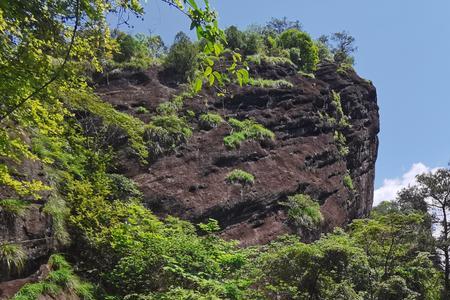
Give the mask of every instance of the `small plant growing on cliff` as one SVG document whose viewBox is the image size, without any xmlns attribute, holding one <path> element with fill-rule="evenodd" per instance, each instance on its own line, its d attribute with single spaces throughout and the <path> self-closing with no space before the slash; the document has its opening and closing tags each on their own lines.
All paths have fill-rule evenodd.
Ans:
<svg viewBox="0 0 450 300">
<path fill-rule="evenodd" d="M 269 56 L 261 54 L 254 54 L 256 55 L 247 56 L 247 61 L 253 63 L 257 65 L 265 64 L 271 66 L 284 65 L 288 65 L 295 66 L 295 64 L 289 58 L 281 56 Z"/>
<path fill-rule="evenodd" d="M 207 114 L 202 114 L 200 117 L 200 126 L 205 129 L 211 129 L 216 127 L 220 125 L 223 121 L 222 117 L 220 115 L 213 113 L 205 113 Z"/>
<path fill-rule="evenodd" d="M 343 178 L 343 182 L 344 186 L 348 188 L 350 191 L 354 191 L 354 187 L 353 182 L 351 176 L 347 173 Z"/>
<path fill-rule="evenodd" d="M 149 112 L 148 109 L 142 106 L 138 106 L 140 107 L 137 107 L 135 111 L 136 111 L 137 114 L 145 114 Z"/>
<path fill-rule="evenodd" d="M 271 131 L 260 124 L 252 120 L 248 120 L 240 121 L 231 117 L 228 121 L 229 125 L 233 128 L 234 132 L 224 138 L 224 143 L 226 147 L 230 149 L 234 149 L 238 147 L 243 141 L 248 140 L 252 140 L 261 141 L 267 139 L 273 140 L 275 138 L 275 134 Z"/>
<path fill-rule="evenodd" d="M 110 181 L 110 190 L 111 192 L 108 198 L 110 200 L 114 200 L 129 201 L 135 199 L 140 199 L 142 196 L 142 192 L 138 188 L 134 181 L 120 174 L 107 174 L 107 176 Z"/>
<path fill-rule="evenodd" d="M 279 203 L 287 208 L 288 219 L 294 226 L 299 227 L 305 227 L 309 229 L 313 229 L 319 227 L 323 220 L 323 217 L 320 211 L 320 205 L 315 201 L 308 195 L 302 194 L 296 194 L 296 195 L 288 197 L 287 201 Z"/>
<path fill-rule="evenodd" d="M 336 130 L 334 133 L 334 140 L 338 149 L 339 153 L 344 157 L 346 157 L 349 153 L 349 149 L 347 145 L 347 141 L 345 135 L 340 132 L 341 131 Z"/>
<path fill-rule="evenodd" d="M 276 80 L 263 79 L 259 78 L 260 79 L 250 79 L 249 84 L 253 86 L 261 87 L 266 88 L 280 88 L 278 89 L 285 88 L 292 88 L 293 84 L 290 82 L 282 79 Z"/>
<path fill-rule="evenodd" d="M 0 212 L 3 211 L 12 216 L 23 216 L 29 204 L 23 201 L 15 199 L 3 199 L 1 200 L 0 201 Z"/>
<path fill-rule="evenodd" d="M 151 149 L 151 154 L 156 157 L 157 156 L 175 149 L 179 145 L 187 141 L 192 134 L 192 130 L 185 117 L 180 117 L 177 115 L 171 114 L 173 115 L 163 115 L 154 117 L 151 123 L 145 126 L 144 133 L 144 137 L 147 143 L 149 149 Z"/>
<path fill-rule="evenodd" d="M 249 173 L 239 169 L 234 169 L 233 171 L 228 174 L 226 180 L 230 183 L 238 183 L 244 185 L 251 185 L 254 183 L 254 179 L 255 179 L 253 175 Z"/>
<path fill-rule="evenodd" d="M 21 246 L 17 244 L 0 244 L 0 262 L 6 266 L 8 271 L 15 269 L 19 272 L 23 269 L 27 255 Z"/>
<path fill-rule="evenodd" d="M 221 229 L 217 220 L 210 218 L 209 218 L 207 223 L 201 223 L 198 225 L 199 229 L 208 234 L 209 234 L 220 231 L 220 229 Z"/>
<path fill-rule="evenodd" d="M 84 300 L 94 300 L 93 290 L 93 286 L 88 283 L 82 282 L 78 276 L 74 274 L 73 269 L 61 255 L 55 254 L 49 258 L 48 264 L 51 270 L 47 277 L 42 281 L 37 283 L 27 284 L 19 290 L 19 292 L 14 296 L 13 300 L 28 300 L 37 299 L 41 296 L 47 295 L 54 296 L 58 295 L 63 289 L 78 296 Z"/>
<path fill-rule="evenodd" d="M 343 110 L 342 105 L 340 94 L 333 90 L 332 91 L 332 102 L 335 107 L 339 121 L 339 125 L 342 127 L 350 127 L 349 121 Z"/>
<path fill-rule="evenodd" d="M 67 245 L 70 241 L 70 235 L 67 230 L 66 223 L 67 218 L 70 214 L 70 210 L 67 205 L 63 197 L 59 196 L 55 193 L 55 194 L 49 197 L 49 199 L 45 205 L 43 211 L 52 217 L 52 225 L 53 235 L 56 241 L 61 245 Z"/>
</svg>

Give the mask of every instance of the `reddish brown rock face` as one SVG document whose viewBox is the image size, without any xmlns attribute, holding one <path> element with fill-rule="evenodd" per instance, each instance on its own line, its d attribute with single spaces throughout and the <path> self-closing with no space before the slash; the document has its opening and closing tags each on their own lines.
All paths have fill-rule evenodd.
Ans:
<svg viewBox="0 0 450 300">
<path fill-rule="evenodd" d="M 223 143 L 223 139 L 232 129 L 225 123 L 208 131 L 201 130 L 194 123 L 194 134 L 187 144 L 180 147 L 175 153 L 159 158 L 146 169 L 139 171 L 131 167 L 126 172 L 136 181 L 143 192 L 146 206 L 159 215 L 173 215 L 196 222 L 204 221 L 210 218 L 217 219 L 223 229 L 222 236 L 240 240 L 244 245 L 266 243 L 282 233 L 293 233 L 293 228 L 288 226 L 285 209 L 279 204 L 289 196 L 298 193 L 309 194 L 321 204 L 321 211 L 325 218 L 321 231 L 328 231 L 336 226 L 344 226 L 353 219 L 367 215 L 372 205 L 374 168 L 377 155 L 379 123 L 375 89 L 372 84 L 359 77 L 352 71 L 339 72 L 334 64 L 321 65 L 316 74 L 316 80 L 298 75 L 288 67 L 257 67 L 258 76 L 275 79 L 283 78 L 293 82 L 294 88 L 269 89 L 253 87 L 235 88 L 233 98 L 218 99 L 205 93 L 200 97 L 186 101 L 185 107 L 199 114 L 206 111 L 240 119 L 250 118 L 262 124 L 276 134 L 276 140 L 268 142 L 245 141 L 237 150 L 228 150 Z M 335 118 L 337 113 L 332 103 L 332 90 L 340 94 L 343 110 L 349 119 L 350 127 L 341 130 L 347 139 L 349 153 L 345 158 L 340 154 L 333 136 L 337 125 L 327 121 L 325 114 Z M 226 175 L 234 169 L 242 169 L 254 175 L 256 180 L 252 186 L 231 185 L 226 182 Z M 350 191 L 343 183 L 343 178 L 348 171 L 351 176 L 356 190 Z M 309 240 L 317 236 L 317 232 L 312 235 L 304 234 L 304 239 Z"/>
<path fill-rule="evenodd" d="M 285 79 L 293 83 L 293 88 L 282 88 L 232 87 L 234 97 L 221 99 L 208 92 L 193 99 L 187 99 L 183 111 L 192 110 L 197 114 L 192 124 L 194 132 L 189 141 L 172 153 L 155 159 L 147 167 L 142 167 L 124 151 L 127 137 L 120 132 L 108 139 L 119 152 L 117 170 L 135 180 L 144 194 L 144 204 L 159 216 L 172 215 L 195 222 L 203 222 L 210 218 L 217 219 L 223 229 L 222 237 L 240 240 L 243 245 L 267 243 L 283 233 L 298 233 L 306 242 L 317 238 L 319 233 L 331 230 L 334 226 L 346 226 L 352 219 L 366 216 L 371 209 L 373 196 L 374 167 L 377 155 L 379 123 L 375 86 L 350 71 L 339 72 L 334 64 L 324 64 L 319 67 L 314 79 L 301 76 L 290 66 L 259 66 L 252 68 L 253 76 L 271 79 Z M 142 73 L 112 76 L 109 81 L 98 88 L 99 95 L 120 110 L 140 116 L 144 121 L 150 120 L 151 114 L 140 115 L 136 114 L 136 107 L 144 106 L 153 114 L 158 104 L 170 98 L 178 91 L 159 82 L 156 69 Z M 0 241 L 23 241 L 29 258 L 27 268 L 21 276 L 31 275 L 48 256 L 52 246 L 51 218 L 42 212 L 45 194 L 42 203 L 32 206 L 25 216 L 11 219 L 0 211 Z M 208 131 L 202 130 L 197 122 L 199 115 L 206 112 L 216 112 L 226 119 L 230 117 L 241 119 L 251 118 L 275 133 L 274 141 L 245 141 L 235 151 L 224 147 L 223 138 L 231 133 L 231 127 L 225 123 Z M 319 202 L 325 219 L 320 231 L 310 232 L 289 226 L 285 209 L 280 203 L 296 193 L 306 193 Z M 343 111 L 349 120 L 350 127 L 338 129 L 346 136 L 349 155 L 342 157 L 333 136 L 338 126 L 329 119 L 338 115 L 332 99 L 332 90 L 340 94 Z M 255 181 L 253 185 L 228 184 L 225 177 L 234 169 L 242 169 L 254 175 Z M 33 178 L 41 176 L 42 166 L 24 166 L 30 170 L 23 170 Z M 348 172 L 351 176 L 355 188 L 352 192 L 343 184 L 343 178 Z M 1 273 L 0 281 L 17 278 L 17 274 Z M 0 197 L 10 197 L 6 191 L 0 191 Z"/>
</svg>

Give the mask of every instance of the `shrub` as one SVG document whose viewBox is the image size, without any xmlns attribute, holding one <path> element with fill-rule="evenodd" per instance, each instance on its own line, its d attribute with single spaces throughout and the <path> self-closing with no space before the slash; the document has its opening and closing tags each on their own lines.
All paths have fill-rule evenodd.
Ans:
<svg viewBox="0 0 450 300">
<path fill-rule="evenodd" d="M 15 270 L 19 272 L 23 269 L 27 256 L 25 252 L 21 246 L 17 244 L 10 244 L 4 243 L 6 244 L 0 244 L 0 262 L 6 266 L 8 271 Z"/>
<path fill-rule="evenodd" d="M 197 66 L 197 58 L 198 50 L 196 45 L 192 43 L 190 39 L 187 35 L 180 31 L 176 36 L 173 44 L 170 49 L 166 58 L 163 65 L 166 69 L 170 70 L 171 75 L 175 76 L 178 81 L 184 82 L 188 81 L 188 79 L 193 77 L 195 70 Z"/>
<path fill-rule="evenodd" d="M 230 172 L 227 176 L 226 180 L 230 183 L 238 183 L 244 185 L 252 185 L 254 182 L 254 176 L 251 174 L 242 170 L 238 169 L 234 169 L 234 170 Z"/>
<path fill-rule="evenodd" d="M 343 182 L 344 186 L 348 188 L 350 191 L 354 191 L 354 187 L 352 179 L 350 175 L 348 174 L 346 174 L 343 178 Z"/>
<path fill-rule="evenodd" d="M 347 145 L 347 141 L 345 135 L 340 132 L 341 131 L 336 130 L 334 133 L 334 140 L 338 149 L 338 150 L 341 155 L 341 156 L 346 157 L 349 153 L 349 149 Z"/>
<path fill-rule="evenodd" d="M 145 114 L 149 112 L 148 109 L 142 106 L 138 106 L 140 107 L 137 107 L 135 111 L 136 111 L 137 114 Z"/>
<path fill-rule="evenodd" d="M 205 113 L 207 114 L 202 114 L 200 117 L 200 126 L 205 129 L 209 129 L 214 128 L 221 124 L 223 122 L 223 118 L 220 115 L 212 113 Z"/>
<path fill-rule="evenodd" d="M 62 245 L 67 245 L 70 240 L 70 236 L 67 230 L 66 223 L 67 218 L 70 214 L 70 210 L 67 206 L 66 202 L 62 197 L 55 193 L 50 196 L 48 201 L 44 207 L 44 212 L 52 217 L 52 225 L 53 235 L 56 241 L 57 241 Z"/>
<path fill-rule="evenodd" d="M 283 32 L 279 37 L 279 43 L 282 48 L 287 49 L 297 48 L 299 50 L 292 50 L 292 57 L 296 58 L 296 63 L 300 69 L 306 72 L 310 72 L 314 71 L 319 60 L 318 53 L 318 48 L 314 43 L 311 38 L 307 33 L 300 31 L 296 29 L 290 29 Z"/>
<path fill-rule="evenodd" d="M 0 211 L 3 211 L 13 216 L 23 216 L 29 204 L 21 200 L 15 199 L 3 199 L 1 200 L 0 201 Z"/>
<path fill-rule="evenodd" d="M 147 143 L 149 150 L 153 156 L 157 156 L 163 153 L 165 153 L 174 149 L 181 144 L 187 141 L 187 140 L 192 134 L 192 130 L 184 117 L 180 117 L 176 115 L 173 114 L 154 117 L 151 123 L 145 127 L 145 132 L 144 137 Z"/>
<path fill-rule="evenodd" d="M 43 281 L 36 283 L 29 283 L 22 287 L 12 300 L 32 300 L 40 298 L 45 295 L 56 296 L 64 290 L 70 293 L 73 293 L 78 296 L 83 300 L 94 300 L 94 289 L 92 285 L 86 282 L 82 282 L 79 277 L 75 275 L 71 266 L 64 258 L 64 257 L 58 254 L 53 254 L 49 259 L 48 263 L 50 267 L 51 271 Z"/>
<path fill-rule="evenodd" d="M 350 127 L 350 124 L 348 118 L 345 114 L 342 107 L 341 99 L 340 94 L 332 90 L 332 102 L 335 109 L 337 113 L 337 116 L 339 121 L 339 125 L 342 127 Z"/>
<path fill-rule="evenodd" d="M 107 174 L 107 176 L 111 182 L 110 187 L 111 192 L 109 196 L 109 200 L 116 200 L 129 201 L 133 199 L 139 199 L 143 196 L 141 192 L 134 181 L 120 174 Z"/>
<path fill-rule="evenodd" d="M 252 140 L 261 141 L 267 139 L 275 139 L 275 134 L 271 131 L 259 124 L 254 121 L 249 119 L 242 121 L 232 118 L 231 117 L 228 121 L 230 125 L 235 130 L 229 136 L 224 137 L 224 143 L 227 148 L 232 149 L 237 148 L 240 144 L 242 142 L 246 140 Z"/>
<path fill-rule="evenodd" d="M 305 227 L 309 229 L 313 229 L 319 227 L 323 219 L 322 215 L 320 211 L 320 205 L 309 196 L 304 194 L 298 194 L 293 196 L 289 196 L 286 202 L 279 203 L 287 208 L 288 220 L 297 227 Z"/>
<path fill-rule="evenodd" d="M 258 65 L 264 64 L 272 66 L 281 65 L 290 65 L 295 66 L 292 61 L 288 57 L 278 56 L 269 56 L 262 54 L 256 54 L 247 57 L 247 61 L 252 62 Z"/>
<path fill-rule="evenodd" d="M 275 80 L 264 79 L 258 78 L 260 79 L 250 79 L 249 84 L 255 86 L 266 88 L 293 88 L 293 84 L 292 83 L 288 81 L 283 79 Z"/>
</svg>

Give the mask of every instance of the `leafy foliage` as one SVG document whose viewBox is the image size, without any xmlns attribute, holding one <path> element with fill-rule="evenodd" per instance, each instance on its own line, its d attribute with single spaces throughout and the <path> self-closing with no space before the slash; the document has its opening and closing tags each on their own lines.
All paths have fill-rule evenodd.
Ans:
<svg viewBox="0 0 450 300">
<path fill-rule="evenodd" d="M 160 36 L 147 36 L 142 34 L 138 34 L 134 36 L 125 33 L 115 29 L 112 34 L 113 41 L 116 45 L 115 49 L 113 49 L 112 66 L 113 67 L 119 67 L 126 68 L 130 66 L 137 66 L 132 69 L 142 70 L 147 69 L 151 63 L 157 61 L 158 58 L 165 54 L 166 48 Z"/>
<path fill-rule="evenodd" d="M 343 110 L 342 105 L 340 94 L 333 90 L 332 91 L 332 103 L 337 114 L 338 124 L 338 125 L 343 128 L 350 127 L 349 121 Z"/>
<path fill-rule="evenodd" d="M 14 270 L 20 272 L 24 267 L 27 256 L 21 245 L 9 243 L 2 243 L 0 246 L 0 263 L 6 267 L 8 272 Z"/>
<path fill-rule="evenodd" d="M 266 28 L 269 32 L 273 32 L 276 34 L 280 34 L 287 30 L 291 29 L 295 29 L 300 31 L 302 30 L 302 26 L 300 22 L 301 21 L 295 20 L 297 21 L 291 21 L 286 18 L 288 17 L 285 17 L 281 18 L 271 18 L 271 20 L 266 24 Z"/>
<path fill-rule="evenodd" d="M 265 64 L 270 66 L 283 65 L 289 65 L 294 66 L 293 62 L 288 58 L 283 56 L 269 56 L 261 54 L 256 54 L 254 55 L 248 56 L 247 59 L 249 62 L 253 62 L 259 65 L 261 64 Z"/>
<path fill-rule="evenodd" d="M 358 48 L 354 45 L 355 38 L 345 31 L 333 33 L 331 36 L 323 35 L 318 39 L 319 48 L 321 49 L 320 53 L 321 59 L 329 59 L 331 58 L 338 64 L 354 65 L 354 58 L 352 55 Z"/>
<path fill-rule="evenodd" d="M 255 179 L 253 175 L 249 173 L 239 169 L 235 169 L 229 173 L 226 178 L 228 182 L 233 183 L 239 183 L 243 185 L 251 185 L 254 183 L 254 179 Z"/>
<path fill-rule="evenodd" d="M 200 119 L 200 126 L 205 129 L 209 129 L 214 128 L 221 124 L 224 120 L 223 119 L 220 115 L 212 113 L 205 113 L 207 114 L 202 114 L 199 119 Z"/>
<path fill-rule="evenodd" d="M 338 150 L 341 155 L 341 156 L 346 157 L 349 153 L 349 149 L 347 145 L 347 141 L 345 135 L 341 132 L 339 130 L 335 130 L 334 135 L 334 140 L 338 149 Z"/>
<path fill-rule="evenodd" d="M 29 204 L 29 203 L 16 199 L 3 199 L 1 200 L 0 201 L 0 211 L 6 212 L 8 214 L 14 216 L 22 216 L 24 215 Z"/>
<path fill-rule="evenodd" d="M 197 56 L 199 52 L 197 47 L 184 32 L 179 32 L 176 36 L 174 42 L 170 48 L 168 54 L 164 61 L 164 67 L 170 70 L 170 74 L 172 74 L 181 82 L 186 82 L 189 78 L 193 80 L 194 73 L 198 65 L 198 61 Z"/>
<path fill-rule="evenodd" d="M 247 120 L 240 121 L 231 117 L 228 121 L 229 125 L 233 128 L 233 132 L 229 135 L 224 138 L 224 143 L 227 148 L 232 149 L 236 148 L 244 141 L 248 140 L 252 140 L 261 141 L 267 139 L 275 139 L 275 134 L 261 125 L 252 120 L 247 119 Z"/>
<path fill-rule="evenodd" d="M 290 88 L 294 87 L 292 83 L 283 79 L 276 80 L 262 79 L 251 79 L 249 83 L 251 85 L 266 88 Z"/>
<path fill-rule="evenodd" d="M 279 203 L 287 208 L 287 213 L 289 221 L 296 227 L 305 227 L 309 229 L 314 229 L 320 226 L 323 220 L 323 217 L 320 211 L 320 207 L 319 203 L 313 200 L 310 196 L 303 194 L 298 194 L 293 196 L 289 196 L 285 202 Z"/>
<path fill-rule="evenodd" d="M 350 175 L 349 174 L 345 174 L 347 175 L 344 175 L 343 180 L 344 186 L 346 186 L 350 191 L 354 191 L 355 187 L 354 189 L 353 181 Z"/>
<path fill-rule="evenodd" d="M 125 135 L 136 156 L 144 163 L 149 154 L 156 155 L 173 150 L 192 134 L 187 117 L 179 114 L 185 98 L 197 93 L 205 82 L 219 89 L 233 78 L 241 85 L 249 82 L 263 86 L 291 87 L 287 82 L 257 80 L 251 81 L 242 55 L 252 55 L 255 63 L 297 65 L 304 72 L 314 72 L 320 51 L 308 35 L 300 31 L 300 23 L 274 19 L 267 26 L 242 32 L 233 27 L 228 30 L 229 46 L 243 52 L 226 51 L 225 33 L 218 28 L 217 17 L 206 0 L 201 8 L 194 0 L 163 1 L 186 13 L 201 42 L 194 43 L 181 33 L 167 55 L 164 65 L 179 72 L 179 81 L 191 80 L 190 85 L 194 93 L 182 94 L 160 105 L 149 125 L 132 116 L 119 112 L 95 96 L 89 84 L 90 74 L 102 71 L 102 67 L 144 68 L 164 54 L 164 46 L 158 37 L 132 36 L 117 32 L 111 35 L 106 22 L 106 15 L 120 11 L 143 14 L 138 1 L 48 1 L 45 6 L 39 0 L 0 2 L 0 63 L 2 70 L 0 116 L 0 186 L 16 193 L 15 199 L 0 199 L 1 210 L 19 216 L 25 209 L 19 199 L 26 197 L 32 201 L 40 198 L 46 189 L 51 194 L 42 211 L 52 216 L 52 231 L 58 243 L 66 245 L 72 240 L 79 265 L 100 287 L 96 296 L 92 285 L 82 281 L 62 256 L 53 254 L 49 261 L 50 275 L 39 282 L 24 286 L 13 299 L 34 299 L 46 295 L 55 297 L 64 290 L 85 299 L 154 299 L 412 299 L 438 299 L 442 285 L 442 277 L 448 282 L 448 266 L 442 276 L 436 267 L 437 255 L 432 261 L 423 243 L 431 241 L 431 216 L 426 214 L 416 194 L 403 195 L 400 205 L 404 210 L 383 206 L 368 219 L 354 221 L 348 234 L 339 229 L 310 244 L 299 243 L 298 237 L 284 237 L 266 246 L 242 248 L 215 235 L 220 228 L 218 222 L 212 220 L 197 227 L 204 235 L 199 235 L 194 225 L 172 217 L 159 219 L 140 203 L 141 193 L 132 181 L 121 175 L 113 174 L 115 154 L 107 142 L 109 130 L 115 128 Z M 286 201 L 289 220 L 299 226 L 318 227 L 322 221 L 319 204 L 304 195 L 294 195 Z M 233 132 L 223 140 L 229 149 L 238 148 L 242 141 L 274 139 L 275 134 L 255 121 L 228 119 Z M 438 177 L 424 176 L 419 178 L 422 196 L 437 196 L 433 205 L 447 203 L 448 180 L 444 171 Z M 0 245 L 0 263 L 10 270 L 19 271 L 25 263 L 26 253 L 19 242 Z M 48 182 L 26 179 L 16 172 L 25 159 L 42 165 Z M 337 37 L 340 51 L 331 52 L 344 70 L 346 61 L 337 53 L 351 53 L 353 40 L 343 35 Z M 227 176 L 227 181 L 248 184 L 254 183 L 254 175 L 241 170 L 234 170 Z M 344 134 L 336 130 L 335 138 L 342 155 L 348 153 Z M 340 121 L 345 119 L 338 95 L 332 94 Z M 448 238 L 446 234 L 436 243 L 441 251 L 448 251 Z M 215 125 L 222 121 L 216 114 L 199 117 Z"/>
<path fill-rule="evenodd" d="M 138 188 L 135 182 L 128 178 L 120 174 L 107 174 L 107 176 L 111 181 L 110 185 L 111 189 L 109 199 L 114 200 L 130 201 L 134 199 L 140 199 L 142 196 L 142 192 Z"/>
<path fill-rule="evenodd" d="M 29 283 L 20 289 L 20 291 L 11 299 L 16 300 L 33 300 L 45 295 L 56 296 L 63 291 L 71 292 L 78 296 L 84 300 L 94 300 L 94 289 L 92 285 L 82 281 L 74 274 L 72 269 L 62 255 L 54 254 L 49 259 L 48 263 L 51 270 L 46 279 L 37 283 Z"/>
<path fill-rule="evenodd" d="M 306 72 L 310 72 L 314 71 L 319 60 L 317 47 L 314 43 L 311 38 L 307 33 L 300 31 L 296 29 L 288 29 L 282 33 L 279 37 L 279 43 L 282 48 L 286 49 L 290 49 L 290 57 L 293 62 L 300 67 L 300 69 Z M 299 50 L 292 50 L 297 49 Z"/>
</svg>

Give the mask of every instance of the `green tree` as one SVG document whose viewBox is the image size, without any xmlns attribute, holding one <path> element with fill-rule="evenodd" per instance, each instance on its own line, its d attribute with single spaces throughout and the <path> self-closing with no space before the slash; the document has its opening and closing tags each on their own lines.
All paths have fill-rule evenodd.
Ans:
<svg viewBox="0 0 450 300">
<path fill-rule="evenodd" d="M 303 30 L 302 29 L 302 26 L 299 20 L 293 21 L 288 20 L 286 16 L 282 18 L 273 18 L 266 24 L 265 29 L 270 32 L 274 32 L 276 34 L 280 34 L 285 31 L 289 29 L 295 29 L 299 31 Z"/>
<path fill-rule="evenodd" d="M 245 47 L 244 42 L 244 37 L 245 39 L 244 33 L 239 30 L 236 26 L 229 26 L 225 31 L 226 36 L 227 40 L 227 47 L 233 50 L 236 49 L 242 49 Z"/>
<path fill-rule="evenodd" d="M 175 37 L 173 45 L 170 48 L 166 58 L 165 57 L 164 66 L 169 72 L 175 76 L 175 78 L 181 82 L 186 82 L 189 78 L 193 80 L 194 73 L 198 64 L 198 60 L 197 56 L 199 52 L 197 47 L 184 32 L 179 32 Z"/>
<path fill-rule="evenodd" d="M 290 51 L 294 54 L 290 57 L 295 59 L 294 63 L 296 63 L 299 67 L 301 69 L 306 72 L 311 72 L 315 70 L 319 59 L 318 54 L 318 48 L 307 33 L 300 31 L 296 29 L 288 29 L 282 33 L 279 37 L 278 42 L 281 47 L 285 49 L 298 49 L 298 51 Z"/>
<path fill-rule="evenodd" d="M 353 53 L 357 51 L 358 48 L 355 45 L 355 38 L 345 31 L 344 31 L 334 33 L 329 36 L 323 34 L 318 40 L 318 44 L 319 46 L 321 59 L 324 58 L 328 58 L 332 57 L 335 62 L 339 64 L 347 64 L 354 65 L 354 60 Z"/>
<path fill-rule="evenodd" d="M 371 285 L 368 291 L 372 298 L 368 299 L 409 299 L 410 295 L 415 295 L 416 299 L 432 299 L 441 292 L 441 277 L 438 270 L 433 266 L 433 262 L 430 258 L 430 253 L 419 251 L 418 243 L 422 243 L 420 229 L 423 222 L 423 214 L 400 211 L 397 203 L 385 202 L 379 205 L 372 213 L 370 219 L 360 220 L 354 220 L 350 226 L 350 235 L 358 246 L 365 250 L 371 269 L 370 275 Z"/>
<path fill-rule="evenodd" d="M 433 173 L 427 173 L 416 176 L 423 199 L 430 199 L 431 201 L 429 207 L 436 210 L 440 214 L 440 218 L 439 222 L 442 228 L 437 244 L 438 248 L 442 253 L 444 257 L 444 272 L 445 292 L 447 296 L 450 292 L 450 230 L 448 216 L 449 218 L 450 200 L 450 170 L 442 168 Z"/>
</svg>

